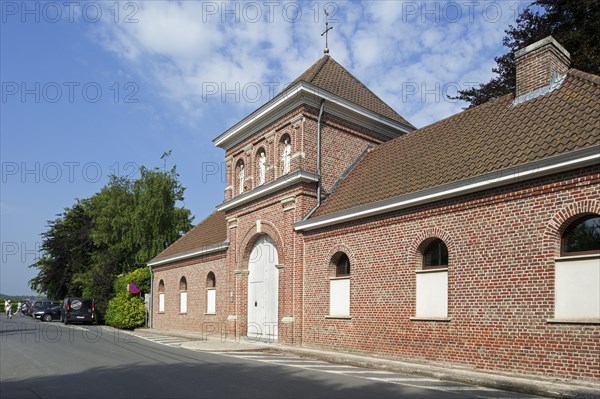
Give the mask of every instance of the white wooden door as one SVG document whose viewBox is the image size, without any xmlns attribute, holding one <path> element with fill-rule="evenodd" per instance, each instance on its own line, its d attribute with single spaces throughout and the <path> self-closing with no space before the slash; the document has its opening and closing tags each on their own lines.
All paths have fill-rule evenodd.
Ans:
<svg viewBox="0 0 600 399">
<path fill-rule="evenodd" d="M 279 271 L 276 266 L 278 263 L 278 254 L 273 240 L 269 236 L 264 236 L 259 239 L 254 246 L 250 256 L 248 282 L 248 320 L 247 335 L 250 337 L 262 338 L 273 340 L 277 338 L 278 308 L 278 277 Z"/>
</svg>

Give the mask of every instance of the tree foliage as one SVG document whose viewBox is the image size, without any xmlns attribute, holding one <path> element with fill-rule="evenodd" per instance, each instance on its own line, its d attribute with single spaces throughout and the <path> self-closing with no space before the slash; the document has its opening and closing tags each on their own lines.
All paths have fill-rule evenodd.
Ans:
<svg viewBox="0 0 600 399">
<path fill-rule="evenodd" d="M 38 269 L 38 275 L 30 281 L 30 287 L 37 292 L 45 292 L 50 298 L 62 298 L 69 294 L 77 296 L 82 295 L 82 287 L 71 277 L 88 269 L 91 262 L 91 257 L 94 247 L 91 237 L 91 233 L 93 226 L 93 221 L 87 210 L 86 202 L 78 201 L 71 208 L 67 208 L 57 219 L 49 222 L 49 230 L 42 234 L 43 240 L 42 249 L 44 253 L 37 262 L 30 266 Z"/>
<path fill-rule="evenodd" d="M 145 306 L 143 300 L 126 292 L 120 292 L 115 297 L 110 300 L 105 316 L 105 320 L 106 324 L 122 329 L 132 329 L 143 326 L 145 323 Z"/>
<path fill-rule="evenodd" d="M 130 272 L 119 276 L 115 279 L 114 288 L 116 296 L 109 301 L 106 312 L 105 320 L 107 324 L 117 328 L 130 329 L 143 326 L 145 322 L 145 307 L 143 299 L 143 295 L 150 292 L 150 270 L 146 267 L 141 267 Z M 127 290 L 127 286 L 134 282 L 141 290 L 139 295 L 132 294 Z"/>
<path fill-rule="evenodd" d="M 30 287 L 39 292 L 46 292 L 50 298 L 61 298 L 68 295 L 96 298 L 96 309 L 100 319 L 108 308 L 109 301 L 116 292 L 114 285 L 117 277 L 139 268 L 163 250 L 191 228 L 191 212 L 176 204 L 183 199 L 184 189 L 179 182 L 175 167 L 168 171 L 141 167 L 139 179 L 134 180 L 113 176 L 101 190 L 90 198 L 78 201 L 55 220 L 49 222 L 49 229 L 42 235 L 44 256 L 30 267 L 38 268 L 38 275 L 30 281 Z"/>
<path fill-rule="evenodd" d="M 567 49 L 571 56 L 571 67 L 595 74 L 600 74 L 600 0 L 536 0 L 530 6 L 526 7 L 516 20 L 516 26 L 510 25 L 503 40 L 503 44 L 509 51 L 505 54 L 495 58 L 497 66 L 491 70 L 497 75 L 488 82 L 472 88 L 460 91 L 456 97 L 450 97 L 468 102 L 470 108 L 515 91 L 516 83 L 516 72 L 514 56 L 514 52 L 548 36 L 551 35 Z"/>
</svg>

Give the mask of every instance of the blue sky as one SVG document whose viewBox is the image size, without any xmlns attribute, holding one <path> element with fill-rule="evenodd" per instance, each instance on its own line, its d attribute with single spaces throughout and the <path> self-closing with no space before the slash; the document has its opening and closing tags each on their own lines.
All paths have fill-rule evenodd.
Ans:
<svg viewBox="0 0 600 399">
<path fill-rule="evenodd" d="M 287 84 L 323 55 L 324 7 L 328 9 L 334 28 L 328 37 L 331 55 L 404 117 L 419 128 L 460 111 L 466 104 L 446 99 L 446 95 L 479 82 L 487 82 L 492 75 L 493 57 L 505 52 L 501 44 L 505 30 L 525 4 L 520 1 L 439 1 L 229 2 L 103 1 L 77 2 L 1 2 L 0 48 L 1 108 L 0 112 L 2 181 L 0 195 L 2 258 L 0 272 L 0 292 L 7 294 L 30 294 L 27 282 L 36 272 L 26 266 L 34 262 L 48 221 L 79 198 L 90 197 L 106 183 L 110 174 L 136 176 L 139 165 L 162 167 L 161 154 L 170 149 L 174 150 L 166 166 L 177 165 L 181 183 L 186 187 L 185 204 L 199 222 L 222 201 L 225 184 L 220 173 L 209 174 L 205 171 L 222 167 L 224 152 L 213 145 L 211 140 L 285 88 Z"/>
</svg>

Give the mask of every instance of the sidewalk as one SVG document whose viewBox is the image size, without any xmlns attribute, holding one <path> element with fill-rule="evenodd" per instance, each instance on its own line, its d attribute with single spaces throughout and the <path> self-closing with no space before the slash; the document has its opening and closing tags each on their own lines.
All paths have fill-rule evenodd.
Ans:
<svg viewBox="0 0 600 399">
<path fill-rule="evenodd" d="M 269 351 L 293 354 L 303 357 L 321 360 L 333 363 L 396 372 L 406 374 L 436 378 L 442 380 L 464 383 L 479 386 L 556 398 L 600 398 L 600 384 L 580 382 L 569 382 L 534 376 L 525 376 L 518 374 L 505 373 L 501 374 L 452 366 L 444 367 L 438 364 L 431 364 L 401 361 L 385 358 L 364 356 L 304 347 L 291 346 L 254 340 L 243 338 L 237 341 L 232 338 L 223 339 L 219 336 L 202 337 L 202 335 L 189 332 L 172 330 L 138 329 L 135 333 L 142 334 L 150 334 L 167 335 L 191 339 L 180 347 L 198 351 L 222 352 L 227 351 Z"/>
</svg>

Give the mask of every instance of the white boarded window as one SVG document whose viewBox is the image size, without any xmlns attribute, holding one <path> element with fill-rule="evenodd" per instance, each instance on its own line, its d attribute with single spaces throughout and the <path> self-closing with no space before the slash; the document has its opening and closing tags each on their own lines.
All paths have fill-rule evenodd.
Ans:
<svg viewBox="0 0 600 399">
<path fill-rule="evenodd" d="M 165 294 L 163 293 L 159 293 L 159 307 L 158 311 L 162 313 L 164 312 L 165 298 Z"/>
<path fill-rule="evenodd" d="M 350 317 L 350 262 L 348 256 L 343 253 L 337 253 L 332 259 L 332 261 L 335 265 L 335 276 L 330 278 L 330 296 L 329 300 L 330 306 L 329 316 L 334 317 Z"/>
<path fill-rule="evenodd" d="M 422 252 L 422 270 L 416 271 L 416 306 L 415 313 L 417 318 L 444 319 L 448 317 L 448 250 L 446 244 L 439 238 L 432 237 L 426 240 L 421 244 Z"/>
<path fill-rule="evenodd" d="M 448 270 L 441 270 L 423 271 L 417 272 L 416 279 L 416 316 L 426 318 L 447 318 L 448 314 L 447 310 L 448 304 Z"/>
<path fill-rule="evenodd" d="M 600 256 L 586 259 L 559 261 L 556 262 L 555 277 L 555 318 L 565 320 L 600 320 Z"/>
<path fill-rule="evenodd" d="M 215 276 L 213 272 L 209 272 L 207 276 L 206 289 L 207 289 L 206 296 L 207 303 L 206 314 L 216 314 L 216 280 Z"/>
<path fill-rule="evenodd" d="M 187 313 L 187 282 L 185 278 L 186 277 L 182 277 L 180 281 L 180 313 L 183 314 Z"/>
<path fill-rule="evenodd" d="M 557 259 L 555 266 L 555 319 L 561 320 L 584 321 L 600 321 L 600 215 L 589 214 L 581 217 L 572 222 L 565 230 L 561 238 L 561 254 L 563 258 Z"/>
<path fill-rule="evenodd" d="M 158 289 L 159 293 L 159 297 L 158 312 L 163 313 L 164 311 L 165 302 L 164 285 L 164 281 L 161 279 L 159 282 Z"/>
</svg>

